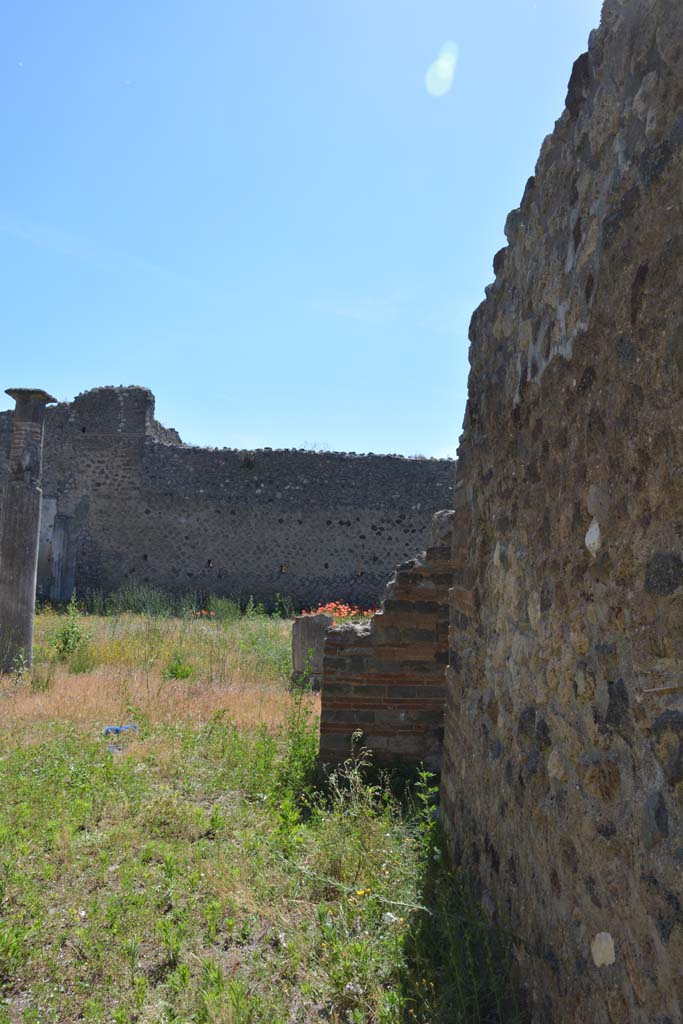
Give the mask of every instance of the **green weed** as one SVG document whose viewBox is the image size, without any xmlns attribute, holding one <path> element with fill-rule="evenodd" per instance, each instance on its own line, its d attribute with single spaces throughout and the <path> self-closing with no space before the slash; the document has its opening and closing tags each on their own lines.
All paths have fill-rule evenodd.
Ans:
<svg viewBox="0 0 683 1024">
<path fill-rule="evenodd" d="M 76 600 L 74 595 L 67 606 L 65 620 L 56 627 L 49 636 L 49 642 L 59 660 L 67 660 L 77 654 L 90 640 L 91 634 L 85 631 L 82 625 L 81 618 Z"/>
<path fill-rule="evenodd" d="M 172 679 L 179 680 L 191 678 L 193 672 L 192 666 L 185 661 L 181 653 L 176 652 L 169 662 L 164 672 L 164 677 L 168 679 Z"/>
</svg>

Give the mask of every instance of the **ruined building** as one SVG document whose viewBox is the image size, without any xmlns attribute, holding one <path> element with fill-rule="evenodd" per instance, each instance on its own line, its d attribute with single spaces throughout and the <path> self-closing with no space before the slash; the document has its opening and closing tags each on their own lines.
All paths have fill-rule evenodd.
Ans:
<svg viewBox="0 0 683 1024">
<path fill-rule="evenodd" d="M 154 418 L 154 397 L 146 388 L 98 388 L 49 409 L 46 416 L 38 586 L 41 596 L 65 600 L 76 590 L 109 592 L 133 581 L 171 592 L 241 596 L 271 602 L 278 592 L 304 605 L 341 598 L 368 606 L 376 603 L 391 567 L 424 543 L 433 513 L 452 500 L 453 461 L 447 460 L 302 451 L 206 449 L 183 445 L 176 431 L 162 427 Z M 0 507 L 7 480 L 12 413 L 0 413 Z"/>
<path fill-rule="evenodd" d="M 469 395 L 459 452 L 454 500 L 450 640 L 442 786 L 444 816 L 454 855 L 478 873 L 486 907 L 498 906 L 518 937 L 518 964 L 538 1024 L 679 1024 L 683 1019 L 683 10 L 680 0 L 607 0 L 587 52 L 574 63 L 564 112 L 543 145 L 536 171 L 505 227 L 509 244 L 494 260 L 495 280 L 472 320 Z M 374 669 L 370 652 L 356 674 L 350 658 L 345 675 L 347 735 L 354 710 L 362 710 Z M 338 633 L 330 649 L 332 675 L 345 653 Z M 388 675 L 384 681 L 384 708 L 394 713 L 393 685 Z"/>
</svg>

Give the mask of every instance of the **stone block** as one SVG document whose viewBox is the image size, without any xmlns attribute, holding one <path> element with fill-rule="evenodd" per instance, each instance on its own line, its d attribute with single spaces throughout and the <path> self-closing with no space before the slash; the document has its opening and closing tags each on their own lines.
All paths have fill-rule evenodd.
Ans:
<svg viewBox="0 0 683 1024">
<path fill-rule="evenodd" d="M 310 685 L 313 690 L 320 690 L 322 677 L 325 631 L 333 625 L 333 619 L 325 614 L 298 616 L 292 624 L 292 685 Z"/>
</svg>

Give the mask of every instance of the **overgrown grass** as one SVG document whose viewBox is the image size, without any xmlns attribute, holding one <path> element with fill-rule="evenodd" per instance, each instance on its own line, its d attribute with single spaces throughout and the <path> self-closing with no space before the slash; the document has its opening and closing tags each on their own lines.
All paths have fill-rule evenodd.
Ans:
<svg viewBox="0 0 683 1024">
<path fill-rule="evenodd" d="M 70 624 L 92 636 L 76 649 L 89 651 L 95 667 L 87 674 L 57 654 L 49 639 L 65 618 L 46 611 L 37 618 L 43 651 L 29 678 L 2 680 L 0 739 L 0 1024 L 195 1024 L 408 1024 L 512 1024 L 520 1019 L 510 983 L 510 939 L 487 920 L 467 878 L 449 868 L 435 822 L 433 783 L 425 773 L 401 803 L 392 793 L 392 778 L 372 775 L 363 751 L 326 777 L 317 770 L 317 698 L 288 691 L 288 624 L 256 613 L 207 621 L 141 613 L 77 618 Z M 100 728 L 116 709 L 138 724 L 138 731 L 104 738 Z M 168 673 L 175 657 L 177 666 L 192 666 L 192 675 Z"/>
<path fill-rule="evenodd" d="M 153 722 L 208 718 L 217 708 L 228 707 L 238 724 L 252 725 L 264 722 L 278 726 L 285 718 L 283 697 L 291 676 L 291 621 L 264 613 L 263 609 L 248 602 L 244 609 L 224 599 L 212 599 L 213 607 L 197 617 L 195 608 L 181 614 L 140 612 L 111 613 L 104 616 L 85 613 L 72 604 L 65 609 L 43 608 L 36 617 L 33 669 L 17 671 L 14 686 L 7 677 L 0 681 L 0 697 L 10 702 L 2 705 L 14 715 L 34 721 L 59 718 L 74 722 L 106 724 L 141 712 Z"/>
<path fill-rule="evenodd" d="M 98 591 L 87 591 L 80 601 L 83 611 L 96 615 L 120 615 L 128 612 L 156 616 L 187 616 L 202 610 L 214 612 L 217 618 L 226 619 L 238 618 L 243 615 L 247 617 L 269 613 L 281 618 L 292 618 L 298 609 L 294 601 L 287 595 L 276 594 L 274 600 L 269 608 L 255 601 L 251 596 L 244 598 L 227 598 L 214 595 L 204 596 L 193 594 L 174 595 L 143 584 L 131 582 L 111 594 L 105 595 Z"/>
</svg>

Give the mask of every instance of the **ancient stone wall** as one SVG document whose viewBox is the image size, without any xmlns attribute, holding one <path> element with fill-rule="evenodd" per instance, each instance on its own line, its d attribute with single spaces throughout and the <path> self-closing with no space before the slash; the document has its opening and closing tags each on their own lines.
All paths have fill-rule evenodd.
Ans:
<svg viewBox="0 0 683 1024">
<path fill-rule="evenodd" d="M 434 517 L 430 544 L 426 552 L 399 566 L 387 585 L 380 611 L 365 625 L 344 625 L 328 630 L 325 637 L 321 702 L 320 760 L 332 764 L 350 757 L 353 733 L 360 733 L 359 743 L 373 752 L 374 762 L 381 765 L 416 764 L 421 761 L 437 771 L 441 766 L 445 693 L 445 667 L 448 656 L 448 589 L 452 582 L 451 559 L 452 512 L 442 511 Z"/>
<path fill-rule="evenodd" d="M 471 539 L 458 556 L 453 600 L 443 783 L 445 813 L 455 853 L 479 871 L 486 905 L 500 905 L 520 938 L 519 960 L 539 1022 L 590 1021 L 594 1024 L 671 1024 L 683 1020 L 683 182 L 683 6 L 679 0 L 609 0 L 587 51 L 573 67 L 565 111 L 544 144 L 535 174 L 505 228 L 510 245 L 495 258 L 496 278 L 472 321 L 469 397 L 460 449 L 454 506 Z"/>
<path fill-rule="evenodd" d="M 171 592 L 217 593 L 272 601 L 278 592 L 304 605 L 337 598 L 367 605 L 376 603 L 391 569 L 427 540 L 432 513 L 450 501 L 454 471 L 453 461 L 304 451 L 205 449 L 183 445 L 175 431 L 162 427 L 154 418 L 154 398 L 147 389 L 134 388 L 99 388 L 48 411 L 45 434 L 43 533 L 39 585 L 45 595 L 67 598 L 73 589 L 111 591 L 132 580 Z M 0 486 L 5 478 L 11 413 L 0 414 Z"/>
</svg>

